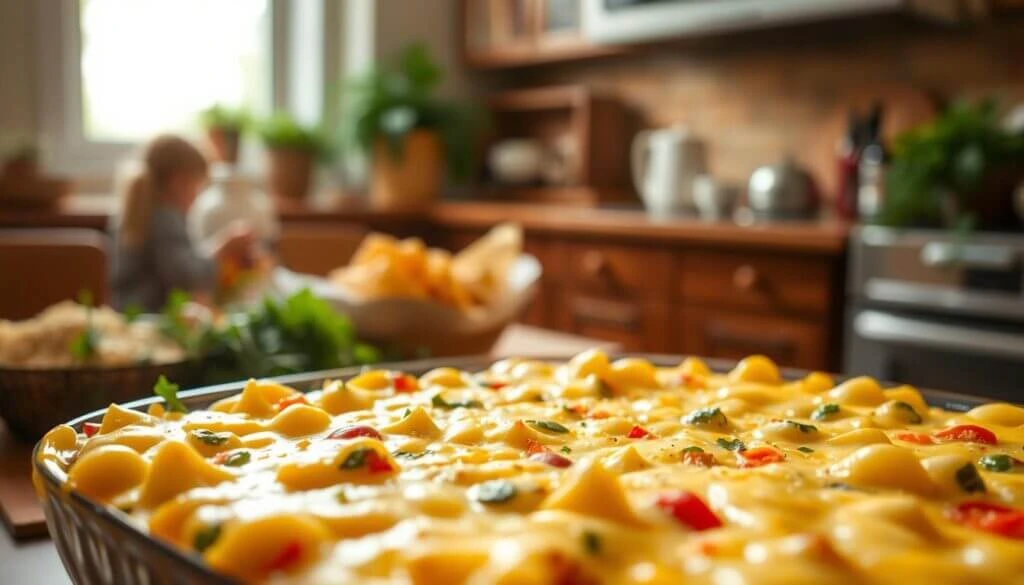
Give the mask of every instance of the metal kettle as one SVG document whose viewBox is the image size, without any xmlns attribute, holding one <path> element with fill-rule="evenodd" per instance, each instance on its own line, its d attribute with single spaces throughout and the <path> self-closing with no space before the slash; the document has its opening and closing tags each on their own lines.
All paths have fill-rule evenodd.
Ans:
<svg viewBox="0 0 1024 585">
<path fill-rule="evenodd" d="M 747 204 L 756 217 L 768 219 L 783 219 L 806 218 L 816 216 L 819 205 L 819 193 L 813 177 L 789 156 L 783 162 L 758 168 L 751 176 L 748 189 Z"/>
</svg>

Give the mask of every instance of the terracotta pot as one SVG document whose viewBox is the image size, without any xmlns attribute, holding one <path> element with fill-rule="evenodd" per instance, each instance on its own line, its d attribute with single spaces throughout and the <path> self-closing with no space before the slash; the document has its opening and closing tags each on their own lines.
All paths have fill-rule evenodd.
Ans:
<svg viewBox="0 0 1024 585">
<path fill-rule="evenodd" d="M 290 199 L 302 199 L 307 195 L 311 185 L 314 166 L 314 158 L 311 153 L 293 149 L 269 149 L 267 153 L 267 188 L 272 195 Z"/>
<path fill-rule="evenodd" d="M 374 208 L 389 209 L 413 209 L 427 207 L 438 198 L 444 169 L 444 161 L 441 143 L 436 134 L 426 130 L 415 130 L 404 138 L 400 154 L 396 157 L 383 139 L 378 139 L 373 148 L 371 184 L 371 204 Z"/>
<path fill-rule="evenodd" d="M 217 127 L 207 128 L 207 138 L 211 147 L 213 160 L 216 162 L 223 162 L 233 165 L 238 162 L 240 135 L 238 130 Z"/>
</svg>

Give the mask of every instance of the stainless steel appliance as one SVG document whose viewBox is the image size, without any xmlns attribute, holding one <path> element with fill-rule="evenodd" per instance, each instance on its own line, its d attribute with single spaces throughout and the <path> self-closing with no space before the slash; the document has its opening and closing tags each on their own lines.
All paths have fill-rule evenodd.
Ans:
<svg viewBox="0 0 1024 585">
<path fill-rule="evenodd" d="M 877 227 L 861 227 L 852 233 L 848 285 L 848 308 L 846 318 L 845 371 L 926 387 L 953 390 L 1024 403 L 1024 235 L 979 233 L 967 235 L 935 231 L 900 231 Z"/>
<path fill-rule="evenodd" d="M 670 37 L 681 37 L 767 27 L 784 24 L 902 10 L 906 0 L 583 0 L 585 36 L 592 42 L 607 43 L 635 42 Z"/>
</svg>

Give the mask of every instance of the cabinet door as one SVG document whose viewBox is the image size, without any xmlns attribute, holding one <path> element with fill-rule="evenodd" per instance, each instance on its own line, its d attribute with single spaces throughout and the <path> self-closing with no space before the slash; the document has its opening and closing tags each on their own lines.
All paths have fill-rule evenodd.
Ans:
<svg viewBox="0 0 1024 585">
<path fill-rule="evenodd" d="M 554 311 L 561 330 L 579 335 L 620 343 L 623 351 L 664 351 L 667 345 L 666 324 L 668 313 L 666 306 L 659 302 L 601 297 L 569 292 L 561 294 L 561 302 Z"/>
<path fill-rule="evenodd" d="M 716 310 L 692 309 L 677 309 L 675 320 L 676 344 L 686 353 L 707 357 L 738 359 L 754 354 L 763 354 L 773 359 L 781 366 L 820 370 L 828 369 L 828 350 L 825 326 L 816 321 Z"/>
</svg>

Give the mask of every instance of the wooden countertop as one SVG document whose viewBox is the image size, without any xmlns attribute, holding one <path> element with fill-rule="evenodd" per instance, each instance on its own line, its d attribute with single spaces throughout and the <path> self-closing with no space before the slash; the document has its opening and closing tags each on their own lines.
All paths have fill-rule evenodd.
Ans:
<svg viewBox="0 0 1024 585">
<path fill-rule="evenodd" d="M 278 208 L 283 222 L 350 222 L 363 223 L 378 229 L 421 222 L 446 228 L 465 229 L 484 229 L 503 221 L 518 221 L 527 231 L 556 233 L 623 240 L 679 242 L 700 245 L 779 249 L 816 254 L 835 255 L 844 253 L 849 223 L 829 219 L 741 224 L 729 221 L 708 222 L 692 217 L 654 218 L 640 209 L 556 207 L 550 205 L 459 201 L 442 201 L 426 212 L 384 211 L 371 209 L 363 197 L 339 196 L 317 204 L 287 204 Z M 78 227 L 104 229 L 115 204 L 111 197 L 83 195 L 67 197 L 55 210 L 0 210 L 0 228 L 61 227 Z"/>
</svg>

